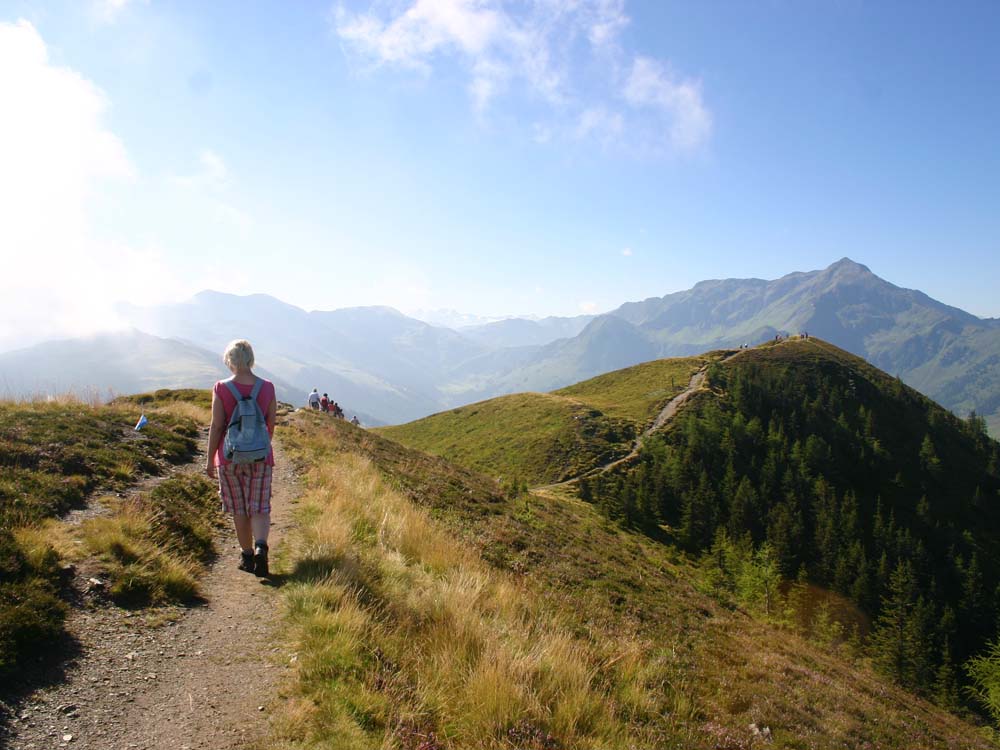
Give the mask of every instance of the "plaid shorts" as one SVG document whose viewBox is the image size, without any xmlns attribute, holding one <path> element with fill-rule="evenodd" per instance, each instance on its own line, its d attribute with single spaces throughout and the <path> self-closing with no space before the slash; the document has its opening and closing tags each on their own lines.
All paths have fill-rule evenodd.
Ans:
<svg viewBox="0 0 1000 750">
<path fill-rule="evenodd" d="M 271 488 L 273 467 L 263 463 L 231 464 L 218 466 L 219 490 L 223 512 L 230 514 L 244 516 L 270 513 Z"/>
</svg>

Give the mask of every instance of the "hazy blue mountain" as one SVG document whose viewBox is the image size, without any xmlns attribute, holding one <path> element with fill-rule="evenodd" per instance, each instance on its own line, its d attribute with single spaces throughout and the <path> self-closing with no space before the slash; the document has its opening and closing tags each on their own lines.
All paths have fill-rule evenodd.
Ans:
<svg viewBox="0 0 1000 750">
<path fill-rule="evenodd" d="M 458 329 L 461 334 L 483 345 L 494 349 L 499 348 L 530 346 L 542 346 L 563 338 L 571 338 L 580 334 L 590 321 L 595 318 L 591 314 L 572 317 L 561 317 L 553 316 L 536 320 L 524 318 L 511 318 L 482 325 L 462 327 Z"/>
<path fill-rule="evenodd" d="M 454 365 L 481 354 L 485 348 L 449 329 L 436 327 L 408 317 L 389 307 L 363 307 L 309 312 L 264 294 L 242 296 L 206 291 L 183 303 L 145 308 L 122 306 L 119 311 L 135 326 L 156 335 L 183 339 L 220 353 L 232 338 L 245 337 L 252 341 L 258 361 L 295 386 L 307 392 L 315 388 L 374 417 L 381 422 L 406 421 L 440 409 L 446 404 L 438 388 Z"/>
<path fill-rule="evenodd" d="M 210 388 L 215 381 L 230 374 L 221 362 L 221 356 L 182 341 L 165 339 L 134 330 L 106 333 L 84 338 L 44 342 L 31 347 L 0 354 L 0 394 L 14 396 L 51 395 L 72 392 L 79 394 L 126 394 L 166 388 Z M 265 369 L 258 369 L 259 375 L 274 381 L 279 400 L 301 404 L 306 396 L 305 392 L 288 384 Z"/>
</svg>

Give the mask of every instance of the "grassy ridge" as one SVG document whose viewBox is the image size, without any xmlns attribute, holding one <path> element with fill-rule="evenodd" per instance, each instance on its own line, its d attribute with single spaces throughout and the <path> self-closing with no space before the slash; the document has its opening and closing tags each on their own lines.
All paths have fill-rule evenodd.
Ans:
<svg viewBox="0 0 1000 750">
<path fill-rule="evenodd" d="M 703 357 L 658 360 L 604 375 L 549 394 L 525 393 L 500 397 L 440 413 L 407 424 L 379 429 L 380 435 L 494 476 L 523 478 L 533 485 L 553 483 L 576 477 L 591 468 L 628 454 L 638 433 L 648 425 L 671 398 L 686 388 L 692 375 L 712 358 Z"/>
<path fill-rule="evenodd" d="M 458 408 L 403 425 L 379 429 L 387 437 L 493 475 L 522 477 L 532 484 L 550 483 L 574 476 L 594 465 L 628 452 L 635 437 L 635 428 L 629 421 L 609 417 L 576 399 L 548 394 L 526 393 L 502 397 Z"/>
<path fill-rule="evenodd" d="M 322 747 L 334 736 L 353 738 L 342 747 L 463 748 L 467 747 L 744 748 L 763 746 L 748 725 L 769 726 L 775 748 L 879 747 L 884 748 L 989 747 L 976 728 L 895 687 L 837 651 L 818 648 L 788 629 L 759 622 L 698 592 L 698 572 L 677 550 L 604 521 L 591 505 L 552 492 L 509 499 L 488 478 L 357 429 L 302 415 L 286 431 L 287 444 L 303 463 L 310 492 L 303 512 L 304 538 L 289 562 L 298 583 L 289 592 L 299 666 L 295 707 L 284 719 L 281 748 Z"/>
<path fill-rule="evenodd" d="M 656 360 L 605 374 L 553 392 L 555 394 L 578 399 L 610 416 L 629 420 L 641 426 L 647 426 L 673 397 L 686 388 L 692 376 L 702 367 L 717 359 L 712 354 L 699 357 L 673 358 Z"/>
<path fill-rule="evenodd" d="M 183 413 L 157 412 L 141 433 L 132 428 L 140 412 L 130 405 L 91 406 L 74 401 L 51 403 L 0 403 L 0 674 L 7 675 L 35 654 L 49 649 L 61 632 L 65 614 L 63 560 L 56 548 L 66 532 L 53 520 L 84 501 L 94 491 L 122 491 L 144 477 L 161 474 L 167 466 L 189 460 L 196 450 L 197 423 Z M 159 499 L 150 501 L 165 507 L 194 493 L 204 500 L 204 489 L 191 484 L 181 487 L 179 481 L 165 486 Z M 141 557 L 120 543 L 116 548 L 131 561 L 129 577 L 138 582 Z M 110 518 L 123 515 L 116 510 Z"/>
</svg>

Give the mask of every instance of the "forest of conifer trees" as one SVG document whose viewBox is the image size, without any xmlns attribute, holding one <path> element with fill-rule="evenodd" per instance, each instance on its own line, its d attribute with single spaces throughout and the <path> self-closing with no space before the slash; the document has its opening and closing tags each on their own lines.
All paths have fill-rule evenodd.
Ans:
<svg viewBox="0 0 1000 750">
<path fill-rule="evenodd" d="M 676 416 L 669 429 L 648 437 L 636 462 L 625 470 L 579 483 L 581 498 L 595 503 L 607 516 L 629 526 L 670 533 L 676 544 L 704 557 L 711 585 L 756 599 L 762 612 L 775 617 L 779 597 L 786 621 L 801 619 L 794 606 L 805 586 L 832 594 L 809 617 L 822 617 L 880 669 L 900 683 L 954 710 L 969 700 L 967 664 L 994 640 L 1000 599 L 1000 517 L 998 510 L 1000 445 L 989 438 L 982 418 L 958 419 L 894 379 L 848 356 L 809 356 L 792 362 L 776 348 L 713 366 L 708 377 L 709 388 Z M 831 612 L 829 602 L 845 602 Z"/>
</svg>

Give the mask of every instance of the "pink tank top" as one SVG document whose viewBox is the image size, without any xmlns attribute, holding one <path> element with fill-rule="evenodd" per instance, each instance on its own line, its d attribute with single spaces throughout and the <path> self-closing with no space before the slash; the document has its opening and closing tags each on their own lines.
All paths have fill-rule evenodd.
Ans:
<svg viewBox="0 0 1000 750">
<path fill-rule="evenodd" d="M 236 407 L 236 400 L 228 388 L 222 381 L 218 381 L 212 389 L 216 398 L 221 400 L 225 411 L 225 418 L 224 427 L 228 427 L 229 422 Z M 271 402 L 276 398 L 274 384 L 265 379 L 257 398 L 257 402 L 266 417 Z M 223 441 L 221 439 L 215 455 L 215 466 L 227 465 L 231 463 L 222 456 Z M 253 389 L 253 384 L 245 385 L 233 382 L 237 391 L 245 397 L 250 395 Z M 274 466 L 273 448 L 265 460 L 265 465 Z M 273 435 L 273 425 L 268 425 L 269 431 Z"/>
</svg>

